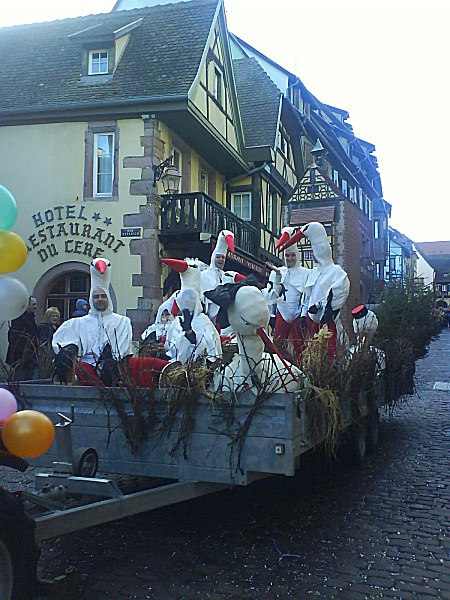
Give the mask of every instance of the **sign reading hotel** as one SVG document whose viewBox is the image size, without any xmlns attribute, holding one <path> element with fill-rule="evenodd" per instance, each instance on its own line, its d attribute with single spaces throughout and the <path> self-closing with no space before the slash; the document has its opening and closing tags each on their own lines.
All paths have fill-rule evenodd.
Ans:
<svg viewBox="0 0 450 600">
<path fill-rule="evenodd" d="M 57 256 L 63 253 L 86 256 L 92 259 L 102 256 L 104 251 L 108 250 L 117 253 L 120 248 L 125 246 L 124 242 L 112 234 L 107 228 L 112 225 L 112 219 L 108 217 L 102 217 L 100 212 L 88 213 L 85 204 L 78 205 L 68 204 L 53 207 L 36 213 L 32 215 L 35 231 L 26 240 L 29 254 L 35 250 L 41 261 L 45 262 L 48 258 Z"/>
</svg>

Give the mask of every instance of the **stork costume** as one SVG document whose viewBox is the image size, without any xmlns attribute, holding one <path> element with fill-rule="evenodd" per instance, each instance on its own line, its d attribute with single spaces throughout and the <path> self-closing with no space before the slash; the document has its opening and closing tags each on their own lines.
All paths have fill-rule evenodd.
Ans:
<svg viewBox="0 0 450 600">
<path fill-rule="evenodd" d="M 307 316 L 308 329 L 311 335 L 318 332 L 320 327 L 327 324 L 333 335 L 329 343 L 329 355 L 334 357 L 336 350 L 336 336 L 344 337 L 345 335 L 339 316 L 339 312 L 349 295 L 350 283 L 346 272 L 338 265 L 333 262 L 331 249 L 325 228 L 321 223 L 311 222 L 300 229 L 283 245 L 284 250 L 297 242 L 304 237 L 309 239 L 317 265 L 309 273 L 304 289 L 305 301 L 302 311 L 302 316 Z"/>
<path fill-rule="evenodd" d="M 198 294 L 200 303 L 201 281 L 201 271 L 207 268 L 206 264 L 196 258 L 185 258 L 184 260 L 174 259 L 160 259 L 161 262 L 180 274 L 181 285 L 181 289 L 188 288 L 194 289 Z M 179 307 L 177 303 L 177 298 L 181 290 L 177 290 L 165 301 L 159 306 L 154 323 L 147 328 L 141 335 L 143 341 L 154 331 L 158 340 L 165 337 L 170 326 L 171 322 L 164 318 L 164 311 L 168 311 L 171 317 L 176 316 L 179 311 Z M 203 311 L 199 302 L 199 311 Z"/>
<path fill-rule="evenodd" d="M 262 292 L 269 306 L 276 302 L 276 316 L 274 332 L 274 338 L 287 341 L 291 334 L 296 356 L 300 355 L 304 348 L 304 336 L 301 328 L 300 321 L 304 288 L 310 270 L 300 266 L 300 252 L 296 244 L 288 250 L 295 258 L 295 262 L 289 259 L 290 266 L 288 267 L 286 261 L 286 253 L 284 253 L 285 266 L 280 267 L 276 273 L 275 277 L 271 274 L 268 285 Z M 277 249 L 287 242 L 295 229 L 290 227 L 282 228 L 282 234 L 276 246 Z"/>
<path fill-rule="evenodd" d="M 212 322 L 216 322 L 220 307 L 204 296 L 204 292 L 211 290 L 222 284 L 236 282 L 244 277 L 235 271 L 229 271 L 225 272 L 222 268 L 217 266 L 217 257 L 224 257 L 222 265 L 224 265 L 228 251 L 234 252 L 234 234 L 228 230 L 222 230 L 218 236 L 217 243 L 211 257 L 210 266 L 201 272 L 201 300 L 205 306 L 205 312 Z"/>
<path fill-rule="evenodd" d="M 228 284 L 207 293 L 211 297 L 221 303 L 221 307 L 226 309 L 230 324 L 235 332 L 239 351 L 221 373 L 217 374 L 214 379 L 214 388 L 219 391 L 245 391 L 249 389 L 264 391 L 270 393 L 283 393 L 297 390 L 303 386 L 304 377 L 300 370 L 283 359 L 281 355 L 264 352 L 265 344 L 277 353 L 275 346 L 265 332 L 269 319 L 269 312 L 267 304 L 260 290 L 256 287 L 242 282 L 236 284 Z M 228 288 L 228 295 L 221 291 L 221 288 Z"/>
<path fill-rule="evenodd" d="M 69 319 L 62 324 L 54 334 L 52 342 L 53 349 L 56 355 L 69 346 L 75 351 L 79 363 L 76 368 L 76 372 L 81 383 L 91 385 L 97 382 L 102 375 L 99 360 L 108 346 L 112 361 L 118 361 L 132 355 L 132 329 L 130 319 L 113 312 L 113 308 L 109 290 L 111 271 L 111 262 L 105 258 L 97 258 L 92 261 L 90 269 L 91 275 L 91 287 L 89 301 L 91 308 L 86 316 Z M 103 293 L 107 298 L 107 305 L 104 310 L 94 309 L 94 291 Z M 149 361 L 144 359 L 130 359 L 130 368 L 134 379 L 136 369 L 143 367 L 149 369 Z M 140 377 L 136 384 L 143 385 L 150 383 L 146 378 Z M 162 361 L 161 369 L 168 361 Z M 160 366 L 155 362 L 155 367 Z"/>
<path fill-rule="evenodd" d="M 363 304 L 354 308 L 351 312 L 353 319 L 353 329 L 356 336 L 356 346 L 350 347 L 350 355 L 354 354 L 357 350 L 367 349 L 370 351 L 375 352 L 377 359 L 377 366 L 378 370 L 382 370 L 386 368 L 386 357 L 384 352 L 378 348 L 371 346 L 372 341 L 378 328 L 378 320 L 374 312 L 370 310 Z"/>
<path fill-rule="evenodd" d="M 178 361 L 184 364 L 202 357 L 212 362 L 222 356 L 220 337 L 215 327 L 205 314 L 199 308 L 200 304 L 198 293 L 190 288 L 182 288 L 177 298 L 177 303 L 181 313 L 173 321 L 168 330 L 165 343 L 165 348 L 172 361 Z"/>
</svg>

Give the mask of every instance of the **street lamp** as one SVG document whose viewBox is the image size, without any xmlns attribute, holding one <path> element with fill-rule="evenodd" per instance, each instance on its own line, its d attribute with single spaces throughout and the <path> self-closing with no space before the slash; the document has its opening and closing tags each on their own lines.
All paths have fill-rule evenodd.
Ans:
<svg viewBox="0 0 450 600">
<path fill-rule="evenodd" d="M 154 179 L 153 186 L 156 187 L 157 181 L 162 181 L 165 193 L 169 195 L 178 193 L 180 183 L 182 176 L 176 167 L 172 163 L 173 156 L 169 156 L 158 165 L 153 165 L 152 168 L 154 172 Z"/>
</svg>

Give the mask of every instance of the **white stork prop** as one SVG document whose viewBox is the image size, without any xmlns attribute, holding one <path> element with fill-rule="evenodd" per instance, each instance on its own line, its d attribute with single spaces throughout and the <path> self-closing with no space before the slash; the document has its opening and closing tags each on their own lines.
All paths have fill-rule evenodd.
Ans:
<svg viewBox="0 0 450 600">
<path fill-rule="evenodd" d="M 236 392 L 251 389 L 255 390 L 262 389 L 269 393 L 282 393 L 299 390 L 304 386 L 304 377 L 301 371 L 278 354 L 270 354 L 264 351 L 265 344 L 269 346 L 274 352 L 278 352 L 276 348 L 265 331 L 269 321 L 269 311 L 265 300 L 260 290 L 252 285 L 241 285 L 233 297 L 218 297 L 217 293 L 221 295 L 220 288 L 231 288 L 235 286 L 221 286 L 217 289 L 206 293 L 215 301 L 220 302 L 220 306 L 227 309 L 228 317 L 231 326 L 236 333 L 236 338 L 239 351 L 233 358 L 230 364 L 225 367 L 223 371 L 216 375 L 214 381 L 215 390 Z"/>
</svg>

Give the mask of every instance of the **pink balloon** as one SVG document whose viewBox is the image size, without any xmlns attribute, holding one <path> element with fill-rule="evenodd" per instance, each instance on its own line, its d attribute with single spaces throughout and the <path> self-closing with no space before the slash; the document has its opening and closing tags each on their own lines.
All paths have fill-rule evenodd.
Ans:
<svg viewBox="0 0 450 600">
<path fill-rule="evenodd" d="M 0 426 L 13 414 L 17 411 L 17 403 L 15 398 L 13 394 L 4 388 L 0 388 Z"/>
</svg>

